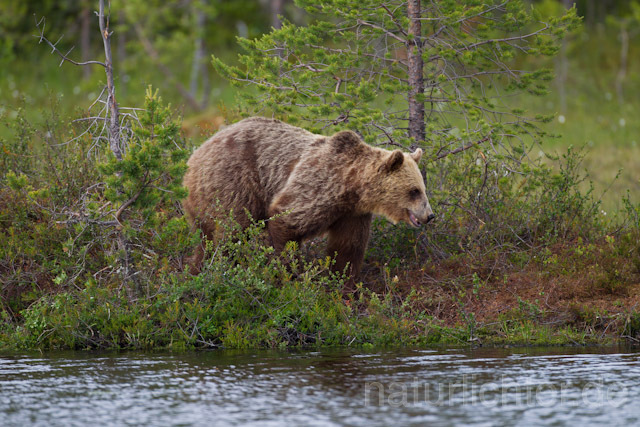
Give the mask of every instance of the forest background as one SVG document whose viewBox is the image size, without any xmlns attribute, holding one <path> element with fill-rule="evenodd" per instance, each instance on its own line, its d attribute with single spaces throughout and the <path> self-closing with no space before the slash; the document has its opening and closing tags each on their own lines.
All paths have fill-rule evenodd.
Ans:
<svg viewBox="0 0 640 427">
<path fill-rule="evenodd" d="M 183 126 L 189 135 L 204 140 L 224 119 L 224 109 L 234 105 L 235 92 L 227 80 L 221 78 L 211 65 L 211 54 L 232 63 L 237 60 L 239 49 L 236 36 L 254 38 L 281 25 L 281 17 L 303 25 L 308 18 L 303 10 L 286 0 L 261 0 L 233 1 L 193 0 L 172 2 L 112 1 L 111 25 L 115 35 L 113 44 L 119 102 L 123 105 L 138 105 L 149 83 L 159 89 L 164 99 L 180 110 L 184 120 Z M 543 149 L 552 151 L 571 147 L 588 147 L 585 166 L 599 193 L 607 190 L 603 197 L 605 212 L 620 208 L 620 195 L 628 189 L 638 198 L 640 185 L 634 172 L 639 166 L 639 123 L 632 118 L 637 110 L 640 63 L 639 59 L 640 27 L 637 2 L 626 0 L 582 0 L 575 3 L 584 25 L 569 35 L 560 53 L 545 66 L 552 66 L 556 77 L 550 94 L 543 98 L 519 99 L 518 103 L 528 105 L 532 111 L 557 115 L 547 129 L 561 138 L 546 140 Z M 75 67 L 67 63 L 59 70 L 59 59 L 38 42 L 36 22 L 45 16 L 47 32 L 54 41 L 63 36 L 58 47 L 63 51 L 75 46 L 73 58 L 79 61 L 93 59 L 101 54 L 102 42 L 95 22 L 94 5 L 89 1 L 38 1 L 18 2 L 3 0 L 0 4 L 0 100 L 3 114 L 15 114 L 15 108 L 24 108 L 28 117 L 35 117 L 54 99 L 59 98 L 60 113 L 69 116 L 93 103 L 104 79 L 103 71 L 94 67 Z M 545 16 L 558 15 L 575 2 L 566 0 L 540 0 L 531 3 Z"/>
</svg>

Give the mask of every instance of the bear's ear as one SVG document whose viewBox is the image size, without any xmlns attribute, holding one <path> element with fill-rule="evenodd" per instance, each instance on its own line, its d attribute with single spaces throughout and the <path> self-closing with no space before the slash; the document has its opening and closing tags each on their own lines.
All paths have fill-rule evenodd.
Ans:
<svg viewBox="0 0 640 427">
<path fill-rule="evenodd" d="M 396 150 L 392 152 L 392 153 L 385 163 L 385 168 L 387 172 L 392 172 L 400 168 L 403 163 L 404 159 L 404 154 L 400 150 Z"/>
<path fill-rule="evenodd" d="M 421 148 L 417 148 L 411 155 L 412 159 L 417 163 L 419 163 L 423 153 L 423 151 Z"/>
</svg>

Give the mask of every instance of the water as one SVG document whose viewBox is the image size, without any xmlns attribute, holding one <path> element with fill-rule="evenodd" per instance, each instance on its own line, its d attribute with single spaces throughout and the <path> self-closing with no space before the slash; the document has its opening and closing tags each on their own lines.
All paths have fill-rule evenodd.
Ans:
<svg viewBox="0 0 640 427">
<path fill-rule="evenodd" d="M 389 350 L 370 352 L 340 350 L 316 352 L 274 352 L 106 353 L 61 352 L 30 355 L 0 354 L 0 426 L 84 426 L 88 425 L 203 426 L 247 425 L 264 426 L 348 426 L 547 425 L 640 425 L 640 354 L 637 349 L 588 348 L 578 349 L 557 349 Z"/>
</svg>

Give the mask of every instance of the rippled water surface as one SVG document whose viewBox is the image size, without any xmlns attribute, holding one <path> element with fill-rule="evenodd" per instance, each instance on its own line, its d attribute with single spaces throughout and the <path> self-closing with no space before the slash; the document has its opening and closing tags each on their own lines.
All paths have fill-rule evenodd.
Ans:
<svg viewBox="0 0 640 427">
<path fill-rule="evenodd" d="M 339 425 L 367 426 L 442 425 L 640 425 L 640 353 L 633 349 L 535 349 L 420 350 L 389 350 L 367 353 L 343 350 L 335 351 L 286 353 L 282 352 L 92 353 L 0 354 L 0 426 L 169 425 L 254 425 L 258 426 Z"/>
</svg>

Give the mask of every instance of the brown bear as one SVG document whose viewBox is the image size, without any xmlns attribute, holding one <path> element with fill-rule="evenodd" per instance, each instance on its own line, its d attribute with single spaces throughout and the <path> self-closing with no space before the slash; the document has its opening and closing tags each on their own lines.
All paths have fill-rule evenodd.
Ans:
<svg viewBox="0 0 640 427">
<path fill-rule="evenodd" d="M 198 148 L 190 157 L 183 183 L 190 192 L 183 206 L 191 223 L 200 228 L 208 239 L 214 239 L 216 212 L 233 210 L 236 220 L 244 228 L 251 223 L 245 212 L 249 212 L 253 220 L 268 220 L 267 227 L 271 242 L 278 254 L 289 240 L 298 242 L 327 233 L 327 254 L 335 257 L 334 271 L 342 271 L 349 265 L 348 273 L 353 281 L 360 271 L 368 241 L 372 214 L 382 215 L 394 223 L 403 221 L 415 227 L 430 221 L 434 216 L 425 192 L 425 186 L 417 164 L 423 154 L 420 148 L 411 154 L 368 146 L 355 132 L 342 131 L 328 137 L 312 133 L 277 120 L 256 117 L 243 120 L 220 131 Z M 199 246 L 191 261 L 198 268 L 203 258 L 203 249 Z"/>
</svg>

